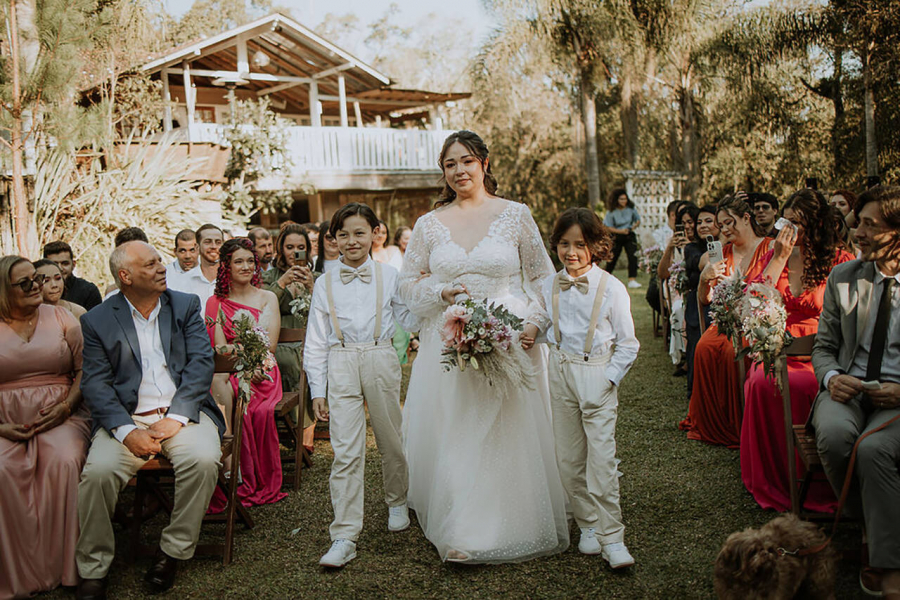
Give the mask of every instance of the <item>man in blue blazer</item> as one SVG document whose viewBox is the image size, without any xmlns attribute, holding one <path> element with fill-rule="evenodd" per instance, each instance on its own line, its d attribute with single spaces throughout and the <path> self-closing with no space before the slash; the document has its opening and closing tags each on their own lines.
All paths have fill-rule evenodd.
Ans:
<svg viewBox="0 0 900 600">
<path fill-rule="evenodd" d="M 203 322 L 197 296 L 167 290 L 165 265 L 153 247 L 138 240 L 116 247 L 110 258 L 110 268 L 120 292 L 82 316 L 84 338 L 82 392 L 93 419 L 93 438 L 78 490 L 80 534 L 76 549 L 76 560 L 81 580 L 77 592 L 78 599 L 106 598 L 106 576 L 114 555 L 114 534 L 111 521 L 118 494 L 150 457 L 160 453 L 172 462 L 176 475 L 174 506 L 169 525 L 163 530 L 158 558 L 144 577 L 153 592 L 165 591 L 173 585 L 178 561 L 192 558 L 203 518 L 216 485 L 221 454 L 221 436 L 226 425 L 209 391 L 214 372 L 213 350 Z"/>
</svg>

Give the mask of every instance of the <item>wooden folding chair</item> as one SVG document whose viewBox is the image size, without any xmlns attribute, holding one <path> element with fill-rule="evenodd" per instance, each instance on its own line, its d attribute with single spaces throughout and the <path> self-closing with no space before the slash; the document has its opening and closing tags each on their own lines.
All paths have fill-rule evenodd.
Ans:
<svg viewBox="0 0 900 600">
<path fill-rule="evenodd" d="M 794 425 L 793 420 L 791 399 L 786 357 L 805 357 L 810 356 L 817 336 L 813 334 L 794 339 L 784 352 L 785 360 L 780 363 L 781 379 L 784 383 L 784 389 L 781 394 L 782 398 L 787 456 L 789 485 L 791 501 L 791 512 L 800 517 L 814 474 L 824 472 L 818 453 L 815 437 L 808 432 L 805 423 Z M 796 462 L 797 454 L 806 469 L 802 481 L 798 477 Z"/>
<path fill-rule="evenodd" d="M 293 462 L 295 466 L 293 488 L 296 492 L 300 487 L 303 466 L 312 467 L 312 462 L 308 452 L 303 444 L 303 420 L 306 413 L 309 391 L 305 372 L 301 370 L 300 378 L 297 390 L 284 393 L 282 399 L 276 406 L 274 412 L 277 425 L 280 421 L 284 428 L 288 432 L 295 445 L 293 456 L 286 458 L 285 462 Z M 306 330 L 302 328 L 281 328 L 279 335 L 278 343 L 295 343 L 304 341 Z M 295 419 L 295 409 L 297 415 Z"/>
<path fill-rule="evenodd" d="M 237 494 L 238 482 L 240 469 L 241 437 L 244 409 L 244 403 L 239 394 L 234 400 L 232 414 L 232 433 L 223 437 L 221 461 L 231 456 L 232 475 L 228 480 L 220 470 L 216 486 L 225 493 L 227 500 L 226 508 L 222 513 L 205 515 L 203 523 L 225 523 L 225 542 L 218 544 L 198 544 L 195 554 L 202 556 L 223 556 L 223 565 L 227 566 L 232 561 L 234 540 L 234 525 L 236 518 L 240 519 L 249 530 L 255 526 L 247 509 L 241 504 Z M 174 505 L 171 497 L 161 485 L 175 480 L 174 466 L 166 458 L 158 456 L 146 463 L 136 474 L 136 487 L 131 528 L 131 559 L 155 554 L 157 545 L 141 545 L 140 536 L 143 506 L 146 497 L 150 492 L 158 497 L 162 505 L 170 515 Z M 234 373 L 235 357 L 215 355 L 215 373 Z"/>
</svg>

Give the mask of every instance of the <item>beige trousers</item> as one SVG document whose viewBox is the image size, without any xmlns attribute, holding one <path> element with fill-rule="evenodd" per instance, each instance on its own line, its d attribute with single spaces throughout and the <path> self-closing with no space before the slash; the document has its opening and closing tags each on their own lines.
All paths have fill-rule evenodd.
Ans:
<svg viewBox="0 0 900 600">
<path fill-rule="evenodd" d="M 385 500 L 389 507 L 407 503 L 408 469 L 401 442 L 401 410 L 399 401 L 401 372 L 397 355 L 391 343 L 333 346 L 328 357 L 328 394 L 330 433 L 334 456 L 330 478 L 330 488 L 334 517 L 330 530 L 331 540 L 342 539 L 357 540 L 363 524 L 364 472 L 366 441 L 366 405 L 382 461 Z"/>
<path fill-rule="evenodd" d="M 597 536 L 604 545 L 624 541 L 624 529 L 619 502 L 619 482 L 616 474 L 615 457 L 616 452 L 615 431 L 618 404 L 617 389 L 605 376 L 609 356 L 596 357 L 585 363 L 582 356 L 569 355 L 552 347 L 550 357 L 549 376 L 550 392 L 557 460 L 563 484 L 569 497 L 574 517 L 579 528 L 595 528 Z"/>
<path fill-rule="evenodd" d="M 78 510 L 80 533 L 76 547 L 76 562 L 81 578 L 99 579 L 106 575 L 115 553 L 115 538 L 111 520 L 119 493 L 146 461 L 133 455 L 126 447 L 101 428 L 94 435 L 78 488 Z M 174 436 L 162 442 L 162 454 L 172 462 L 175 472 L 175 488 L 174 505 L 169 524 L 162 532 L 160 546 L 163 552 L 176 559 L 186 560 L 193 556 L 203 518 L 216 485 L 221 455 L 221 445 L 216 424 L 201 411 L 200 422 L 187 424 Z M 148 417 L 133 416 L 135 424 L 143 429 L 163 417 L 155 415 Z"/>
</svg>

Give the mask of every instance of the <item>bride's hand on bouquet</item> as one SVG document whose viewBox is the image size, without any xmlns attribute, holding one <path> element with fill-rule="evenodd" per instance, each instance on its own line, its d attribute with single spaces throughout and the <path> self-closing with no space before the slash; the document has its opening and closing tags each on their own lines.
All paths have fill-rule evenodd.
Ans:
<svg viewBox="0 0 900 600">
<path fill-rule="evenodd" d="M 443 301 L 448 304 L 452 304 L 455 303 L 456 296 L 460 294 L 469 294 L 464 284 L 457 284 L 455 285 L 451 284 L 443 289 L 441 295 Z"/>
<path fill-rule="evenodd" d="M 523 332 L 519 338 L 521 346 L 525 350 L 529 350 L 534 346 L 536 337 L 539 330 L 534 324 L 529 323 L 525 327 Z"/>
<path fill-rule="evenodd" d="M 313 411 L 316 418 L 319 421 L 327 422 L 329 419 L 329 413 L 326 401 L 326 399 L 322 397 L 318 397 L 313 399 Z"/>
</svg>

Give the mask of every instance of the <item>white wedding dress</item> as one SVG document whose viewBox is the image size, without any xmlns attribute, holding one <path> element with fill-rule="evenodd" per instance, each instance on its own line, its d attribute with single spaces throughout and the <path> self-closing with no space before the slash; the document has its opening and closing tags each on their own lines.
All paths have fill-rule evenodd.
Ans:
<svg viewBox="0 0 900 600">
<path fill-rule="evenodd" d="M 435 545 L 443 561 L 451 551 L 465 555 L 470 563 L 517 562 L 564 551 L 569 543 L 565 494 L 557 468 L 550 414 L 545 352 L 540 346 L 530 351 L 536 374 L 532 390 L 524 384 L 516 393 L 501 398 L 479 371 L 445 371 L 440 363 L 442 344 L 439 333 L 444 305 L 440 293 L 449 283 L 462 282 L 473 298 L 497 301 L 516 314 L 545 328 L 547 318 L 539 292 L 541 282 L 554 271 L 530 211 L 524 204 L 509 202 L 480 242 L 469 252 L 453 241 L 452 233 L 433 212 L 422 216 L 416 224 L 404 260 L 399 292 L 411 310 L 423 319 L 419 353 L 414 363 L 404 411 L 404 442 L 409 468 L 409 501 L 427 538 Z"/>
</svg>

